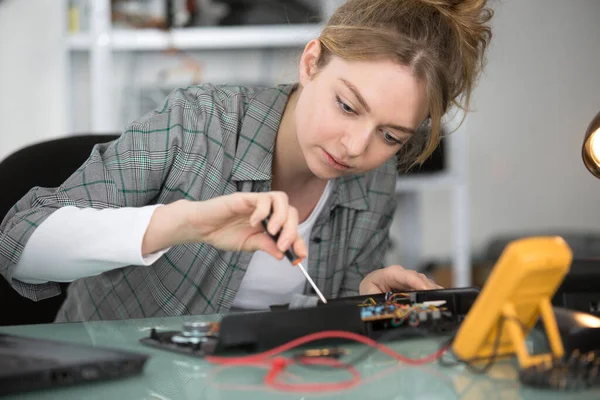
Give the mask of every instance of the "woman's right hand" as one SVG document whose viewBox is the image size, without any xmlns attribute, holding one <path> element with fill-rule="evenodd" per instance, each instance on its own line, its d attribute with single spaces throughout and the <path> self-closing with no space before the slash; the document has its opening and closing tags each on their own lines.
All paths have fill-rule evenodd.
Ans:
<svg viewBox="0 0 600 400">
<path fill-rule="evenodd" d="M 240 192 L 229 195 L 221 196 L 209 200 L 192 202 L 184 200 L 160 207 L 156 209 L 146 232 L 142 246 L 142 253 L 146 255 L 177 244 L 199 242 L 207 243 L 222 250 L 239 251 L 250 251 L 262 250 L 279 259 L 283 259 L 283 252 L 292 247 L 298 257 L 305 258 L 307 254 L 306 245 L 298 233 L 298 214 L 296 209 L 288 203 L 288 196 L 282 192 L 247 193 Z M 267 230 L 272 234 L 281 233 L 276 244 L 264 231 L 261 222 L 266 216 L 270 216 Z"/>
</svg>

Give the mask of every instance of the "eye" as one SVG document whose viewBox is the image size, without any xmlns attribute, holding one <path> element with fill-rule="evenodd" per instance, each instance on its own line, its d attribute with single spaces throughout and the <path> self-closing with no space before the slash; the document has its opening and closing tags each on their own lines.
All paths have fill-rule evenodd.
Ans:
<svg viewBox="0 0 600 400">
<path fill-rule="evenodd" d="M 336 96 L 336 101 L 338 105 L 343 112 L 347 114 L 356 114 L 356 112 L 349 106 L 340 99 L 339 96 Z"/>
<path fill-rule="evenodd" d="M 403 141 L 402 141 L 398 139 L 387 131 L 383 131 L 383 137 L 386 143 L 390 144 L 391 145 L 400 145 L 404 144 Z"/>
</svg>

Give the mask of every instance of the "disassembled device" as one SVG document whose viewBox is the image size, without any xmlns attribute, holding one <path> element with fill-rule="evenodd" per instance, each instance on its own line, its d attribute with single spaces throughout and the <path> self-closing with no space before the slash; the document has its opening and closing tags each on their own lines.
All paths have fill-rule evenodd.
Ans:
<svg viewBox="0 0 600 400">
<path fill-rule="evenodd" d="M 330 299 L 327 304 L 320 302 L 303 302 L 306 308 L 293 308 L 292 304 L 275 306 L 270 311 L 260 312 L 236 313 L 225 315 L 220 322 L 186 322 L 181 331 L 164 331 L 152 330 L 150 336 L 140 340 L 144 344 L 172 351 L 200 356 L 223 354 L 229 351 L 240 351 L 254 352 L 267 350 L 307 334 L 328 330 L 343 330 L 367 336 L 375 340 L 392 340 L 401 337 L 417 337 L 426 334 L 445 334 L 455 331 L 471 307 L 479 292 L 477 288 L 463 288 L 395 293 L 387 293 L 370 296 L 359 296 L 334 299 Z"/>
</svg>

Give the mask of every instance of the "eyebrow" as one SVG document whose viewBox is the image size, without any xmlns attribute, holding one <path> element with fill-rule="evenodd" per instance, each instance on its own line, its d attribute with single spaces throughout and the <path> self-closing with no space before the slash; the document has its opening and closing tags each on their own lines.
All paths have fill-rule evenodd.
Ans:
<svg viewBox="0 0 600 400">
<path fill-rule="evenodd" d="M 354 95 L 363 108 L 368 112 L 371 112 L 371 109 L 356 87 L 352 83 L 342 78 L 338 78 Z M 385 125 L 388 127 L 411 135 L 417 134 L 415 130 L 404 126 L 398 125 Z"/>
</svg>

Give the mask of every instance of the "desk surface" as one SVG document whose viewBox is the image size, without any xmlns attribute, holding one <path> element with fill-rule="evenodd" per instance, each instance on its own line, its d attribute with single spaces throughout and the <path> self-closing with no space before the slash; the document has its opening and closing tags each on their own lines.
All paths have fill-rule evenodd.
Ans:
<svg viewBox="0 0 600 400">
<path fill-rule="evenodd" d="M 535 390 L 521 386 L 516 378 L 516 371 L 512 362 L 497 363 L 486 375 L 473 375 L 462 366 L 442 367 L 436 362 L 419 367 L 410 367 L 391 363 L 388 357 L 376 352 L 359 364 L 359 370 L 365 382 L 351 390 L 341 392 L 316 394 L 275 392 L 264 388 L 262 384 L 265 370 L 235 367 L 218 372 L 216 367 L 198 358 L 147 347 L 139 343 L 140 338 L 147 337 L 152 327 L 163 329 L 180 329 L 186 320 L 217 320 L 218 316 L 198 316 L 157 319 L 0 327 L 0 332 L 130 350 L 151 355 L 142 375 L 118 381 L 96 383 L 49 391 L 42 391 L 19 395 L 19 399 L 129 399 L 203 399 L 214 400 L 237 399 L 243 396 L 244 400 L 259 399 L 414 399 L 472 399 L 476 400 L 515 399 L 564 399 L 565 393 Z M 440 347 L 441 339 L 405 340 L 391 343 L 390 347 L 404 355 L 416 358 L 435 352 Z M 292 372 L 312 381 L 342 380 L 347 377 L 336 373 L 301 369 L 297 369 Z M 595 390 L 570 393 L 569 397 L 573 399 L 585 399 L 600 398 L 600 388 Z M 350 351 L 359 352 L 363 349 L 357 346 Z"/>
</svg>

